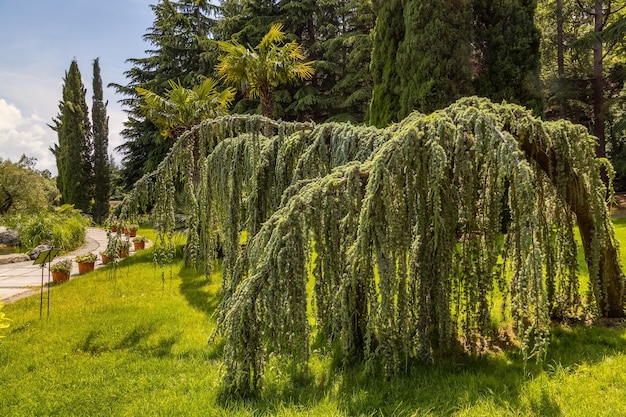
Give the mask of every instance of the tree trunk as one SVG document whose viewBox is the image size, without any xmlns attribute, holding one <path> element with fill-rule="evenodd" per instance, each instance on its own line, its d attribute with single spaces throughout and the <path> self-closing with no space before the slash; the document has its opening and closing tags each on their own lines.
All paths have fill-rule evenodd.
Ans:
<svg viewBox="0 0 626 417">
<path fill-rule="evenodd" d="M 270 83 L 266 83 L 262 85 L 261 84 L 259 93 L 261 105 L 261 114 L 266 117 L 273 119 L 275 118 L 275 114 L 274 91 Z"/>
<path fill-rule="evenodd" d="M 599 277 L 600 281 L 598 288 L 594 288 L 594 295 L 601 315 L 608 318 L 618 318 L 625 317 L 624 308 L 624 276 L 620 267 L 617 249 L 613 241 L 607 237 L 602 243 L 602 249 L 600 253 L 599 268 Z M 589 265 L 593 249 L 593 236 L 597 225 L 589 203 L 591 199 L 589 195 L 589 191 L 575 173 L 567 173 L 566 178 L 566 202 L 576 216 L 586 260 Z M 541 141 L 535 140 L 527 132 L 519 134 L 520 146 L 525 153 L 528 160 L 534 160 L 556 186 L 558 181 L 563 181 L 562 177 L 555 172 L 553 167 L 557 166 L 556 161 L 562 157 L 553 150 L 549 151 L 542 147 Z"/>
</svg>

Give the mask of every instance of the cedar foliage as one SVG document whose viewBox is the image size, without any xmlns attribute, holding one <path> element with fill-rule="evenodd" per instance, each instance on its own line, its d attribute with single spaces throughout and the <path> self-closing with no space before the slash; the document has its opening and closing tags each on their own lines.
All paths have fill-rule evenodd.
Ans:
<svg viewBox="0 0 626 417">
<path fill-rule="evenodd" d="M 154 204 L 153 214 L 159 235 L 155 242 L 155 260 L 165 266 L 173 254 L 172 232 L 175 226 L 176 201 L 184 202 L 188 233 L 185 251 L 187 263 L 211 270 L 215 257 L 215 242 L 221 241 L 224 257 L 219 330 L 225 340 L 226 385 L 232 392 L 251 393 L 260 388 L 269 353 L 291 359 L 295 373 L 306 372 L 312 335 L 338 340 L 346 358 L 381 364 L 387 375 L 399 372 L 420 361 L 428 362 L 459 351 L 477 352 L 488 346 L 494 335 L 494 314 L 512 321 L 525 359 L 541 359 L 547 346 L 549 315 L 579 315 L 581 306 L 573 228 L 578 219 L 591 280 L 592 308 L 604 316 L 615 306 L 623 317 L 623 280 L 605 200 L 606 189 L 599 175 L 602 162 L 594 158 L 594 140 L 583 127 L 564 122 L 541 122 L 520 106 L 494 104 L 485 99 L 467 98 L 431 115 L 413 113 L 400 123 L 385 129 L 331 123 L 316 125 L 273 121 L 259 116 L 227 116 L 203 122 L 196 130 L 201 140 L 201 181 L 196 187 L 192 181 L 193 133 L 184 133 L 155 172 L 142 178 L 119 208 L 120 221 L 132 217 L 139 208 Z M 306 306 L 313 302 L 316 322 L 311 325 Z M 247 245 L 240 245 L 241 230 L 248 231 Z M 306 292 L 310 273 L 314 280 L 313 294 Z M 504 210 L 510 211 L 510 220 L 504 225 Z"/>
</svg>

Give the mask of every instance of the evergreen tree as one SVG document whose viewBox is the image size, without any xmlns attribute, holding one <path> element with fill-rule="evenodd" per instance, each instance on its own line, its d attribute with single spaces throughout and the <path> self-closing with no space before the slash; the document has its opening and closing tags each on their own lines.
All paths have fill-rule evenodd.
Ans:
<svg viewBox="0 0 626 417">
<path fill-rule="evenodd" d="M 445 107 L 461 97 L 471 94 L 471 42 L 472 24 L 471 5 L 468 0 L 433 0 L 429 1 L 408 1 L 403 11 L 404 23 L 404 36 L 399 45 L 394 67 L 400 78 L 399 108 L 397 118 L 402 119 L 415 110 L 426 113 Z"/>
<path fill-rule="evenodd" d="M 210 17 L 217 9 L 207 0 L 186 0 L 174 1 L 164 0 L 151 7 L 156 19 L 143 38 L 153 47 L 147 53 L 148 57 L 128 59 L 133 67 L 124 74 L 129 81 L 126 85 L 111 84 L 117 91 L 127 97 L 120 101 L 127 109 L 128 118 L 121 133 L 127 141 L 116 149 L 123 154 L 121 174 L 127 187 L 131 185 L 145 173 L 150 172 L 156 168 L 171 146 L 171 141 L 166 140 L 160 135 L 158 127 L 145 118 L 141 110 L 142 101 L 136 89 L 143 88 L 160 95 L 166 91 L 170 80 L 180 82 L 182 86 L 189 88 L 203 81 L 206 76 L 211 76 L 218 52 L 217 47 L 210 42 L 215 21 Z"/>
<path fill-rule="evenodd" d="M 108 156 L 108 118 L 106 110 L 106 104 L 103 100 L 103 92 L 102 81 L 100 73 L 99 59 L 95 59 L 93 63 L 93 102 L 92 107 L 93 141 L 93 151 L 94 195 L 93 219 L 100 224 L 108 214 L 110 190 L 110 176 Z"/>
<path fill-rule="evenodd" d="M 474 0 L 475 22 L 475 37 L 476 53 L 478 57 L 477 76 L 475 82 L 477 94 L 498 101 L 504 100 L 523 105 L 538 112 L 542 109 L 542 94 L 539 80 L 540 58 L 540 33 L 534 22 L 534 17 L 537 6 L 536 0 Z"/>
<path fill-rule="evenodd" d="M 405 1 L 393 0 L 386 2 L 375 2 L 377 20 L 373 35 L 372 72 L 374 87 L 370 111 L 370 123 L 377 126 L 385 126 L 404 117 L 415 109 L 426 113 L 444 107 L 460 97 L 475 93 L 497 101 L 506 100 L 526 105 L 536 109 L 541 108 L 541 94 L 538 81 L 539 59 L 539 33 L 534 24 L 535 1 L 523 0 L 474 0 L 411 0 Z"/>
<path fill-rule="evenodd" d="M 55 154 L 58 173 L 57 186 L 61 192 L 62 202 L 68 204 L 73 204 L 77 208 L 85 212 L 89 212 L 92 187 L 92 165 L 91 158 L 92 152 L 91 129 L 85 96 L 86 90 L 82 82 L 77 62 L 73 60 L 64 78 L 63 92 L 62 99 L 59 104 L 59 113 L 50 127 L 57 132 L 59 142 L 49 149 Z"/>
</svg>

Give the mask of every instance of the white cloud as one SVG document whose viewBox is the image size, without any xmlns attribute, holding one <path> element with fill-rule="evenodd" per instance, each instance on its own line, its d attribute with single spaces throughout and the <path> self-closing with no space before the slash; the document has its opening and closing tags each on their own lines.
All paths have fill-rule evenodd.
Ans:
<svg viewBox="0 0 626 417">
<path fill-rule="evenodd" d="M 55 140 L 56 135 L 38 115 L 34 113 L 29 116 L 24 116 L 18 107 L 4 99 L 0 98 L 0 157 L 15 162 L 24 154 L 29 157 L 33 157 L 37 158 L 37 169 L 41 170 L 46 169 L 56 174 L 56 165 L 55 158 L 48 149 Z"/>
</svg>

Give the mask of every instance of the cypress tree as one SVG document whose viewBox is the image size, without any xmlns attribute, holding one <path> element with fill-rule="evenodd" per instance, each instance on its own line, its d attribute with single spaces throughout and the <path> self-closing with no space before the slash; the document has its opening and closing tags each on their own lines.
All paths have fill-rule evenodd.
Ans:
<svg viewBox="0 0 626 417">
<path fill-rule="evenodd" d="M 108 214 L 110 190 L 110 179 L 108 155 L 108 123 L 109 119 L 106 110 L 106 104 L 103 100 L 103 92 L 102 81 L 100 73 L 99 59 L 95 59 L 93 63 L 93 96 L 92 113 L 93 135 L 93 146 L 94 150 L 93 159 L 94 185 L 94 197 L 93 218 L 97 223 L 101 223 Z"/>
<path fill-rule="evenodd" d="M 540 57 L 540 33 L 534 22 L 534 16 L 537 4 L 536 0 L 474 0 L 475 24 L 475 43 L 480 63 L 475 81 L 476 93 L 496 101 L 504 100 L 523 105 L 538 112 L 542 107 L 541 89 L 539 81 Z"/>
<path fill-rule="evenodd" d="M 398 52 L 394 67 L 400 78 L 400 90 L 398 118 L 402 119 L 416 109 L 425 114 L 445 107 L 461 97 L 471 94 L 471 35 L 471 3 L 467 0 L 432 0 L 430 1 L 409 1 L 404 8 L 404 36 L 398 47 Z"/>
<path fill-rule="evenodd" d="M 370 124 L 379 127 L 384 127 L 395 121 L 398 121 L 400 89 L 400 76 L 396 69 L 396 57 L 399 46 L 404 36 L 403 1 L 399 0 L 379 0 L 373 2 L 374 10 L 377 17 L 375 27 L 372 34 L 373 41 L 371 65 L 371 73 L 373 81 L 373 88 L 370 112 Z"/>
<path fill-rule="evenodd" d="M 370 112 L 370 124 L 381 127 L 403 118 L 415 109 L 426 113 L 445 107 L 460 97 L 475 93 L 497 101 L 507 100 L 538 110 L 541 106 L 541 93 L 539 85 L 539 33 L 534 24 L 535 0 L 411 0 L 405 1 L 393 0 L 386 2 L 375 2 L 377 21 L 373 36 L 373 48 L 371 68 L 374 86 Z"/>
<path fill-rule="evenodd" d="M 57 132 L 59 142 L 51 150 L 55 156 L 58 170 L 57 185 L 61 194 L 63 204 L 73 204 L 76 208 L 89 213 L 92 184 L 91 154 L 92 156 L 91 128 L 88 115 L 88 110 L 85 98 L 86 90 L 82 82 L 77 62 L 73 60 L 64 78 L 63 92 L 62 99 L 59 104 L 59 113 L 50 127 Z"/>
</svg>

